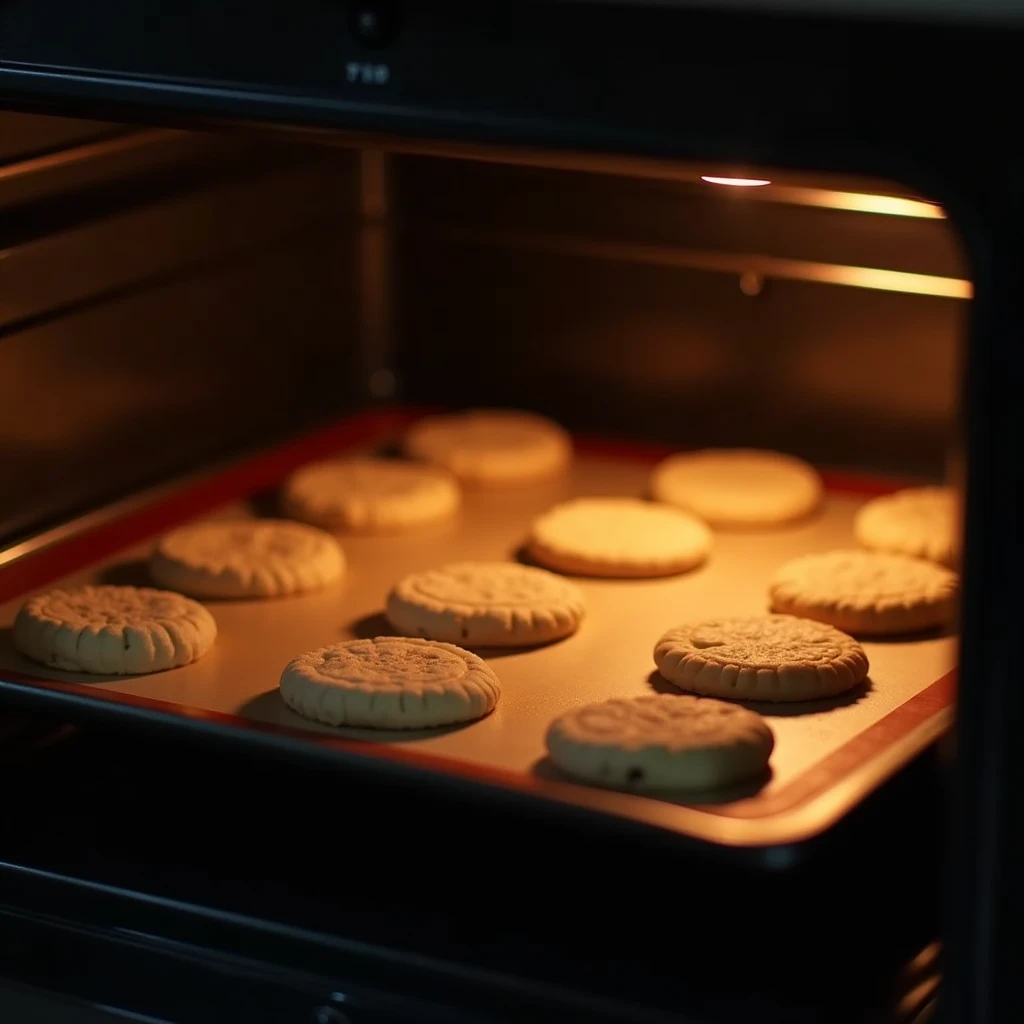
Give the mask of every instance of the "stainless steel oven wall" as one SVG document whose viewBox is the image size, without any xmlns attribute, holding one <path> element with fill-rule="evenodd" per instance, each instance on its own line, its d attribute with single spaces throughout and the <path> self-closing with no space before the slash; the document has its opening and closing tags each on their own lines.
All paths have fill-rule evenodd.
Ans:
<svg viewBox="0 0 1024 1024">
<path fill-rule="evenodd" d="M 359 361 L 360 159 L 354 152 L 208 135 L 4 114 L 0 118 L 0 537 L 9 538 L 178 471 L 267 440 L 347 408 L 366 380 Z"/>
<path fill-rule="evenodd" d="M 826 195 L 813 181 L 761 192 L 704 184 L 692 168 L 673 180 L 419 157 L 399 158 L 395 175 L 400 228 L 401 358 L 405 394 L 416 399 L 534 406 L 579 428 L 691 445 L 761 445 L 791 450 L 820 462 L 926 476 L 942 475 L 953 428 L 969 284 L 952 232 L 926 203 L 908 204 L 916 217 L 871 213 L 812 204 L 857 204 L 858 182 L 832 182 Z"/>
</svg>

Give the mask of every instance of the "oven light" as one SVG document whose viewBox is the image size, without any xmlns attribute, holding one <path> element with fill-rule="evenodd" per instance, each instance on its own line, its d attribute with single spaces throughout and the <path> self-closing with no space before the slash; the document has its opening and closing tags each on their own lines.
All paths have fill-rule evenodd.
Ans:
<svg viewBox="0 0 1024 1024">
<path fill-rule="evenodd" d="M 771 181 L 767 179 L 728 177 L 702 175 L 701 180 L 707 183 L 737 187 L 757 187 L 770 185 Z"/>
</svg>

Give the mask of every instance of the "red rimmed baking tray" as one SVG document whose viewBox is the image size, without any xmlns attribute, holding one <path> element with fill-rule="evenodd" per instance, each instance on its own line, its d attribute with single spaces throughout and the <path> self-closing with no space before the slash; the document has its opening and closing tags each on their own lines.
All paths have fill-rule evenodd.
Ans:
<svg viewBox="0 0 1024 1024">
<path fill-rule="evenodd" d="M 184 484 L 118 506 L 0 556 L 0 691 L 20 699 L 63 701 L 97 713 L 140 715 L 162 723 L 211 731 L 256 746 L 269 744 L 350 764 L 429 773 L 623 817 L 696 839 L 741 849 L 787 846 L 820 834 L 948 728 L 955 688 L 956 637 L 944 636 L 865 644 L 872 664 L 870 686 L 837 700 L 797 705 L 753 705 L 769 719 L 777 738 L 770 778 L 732 792 L 663 800 L 581 786 L 561 778 L 545 757 L 543 736 L 552 717 L 579 703 L 670 689 L 653 670 L 652 646 L 665 629 L 690 619 L 764 612 L 766 582 L 779 563 L 800 554 L 852 545 L 852 516 L 867 496 L 891 490 L 892 483 L 826 472 L 827 499 L 822 514 L 807 522 L 772 531 L 718 532 L 709 564 L 685 576 L 649 581 L 578 580 L 588 602 L 588 617 L 575 637 L 534 650 L 483 652 L 503 682 L 503 697 L 495 713 L 468 726 L 411 733 L 335 729 L 307 722 L 285 707 L 276 689 L 280 670 L 293 655 L 340 639 L 388 632 L 381 610 L 389 587 L 401 575 L 456 560 L 514 558 L 532 518 L 555 502 L 576 495 L 643 495 L 651 465 L 664 451 L 616 442 L 578 438 L 573 469 L 566 477 L 512 490 L 468 492 L 457 518 L 403 536 L 344 538 L 349 567 L 345 580 L 319 593 L 266 602 L 211 601 L 220 631 L 213 653 L 191 666 L 143 677 L 96 677 L 46 670 L 19 657 L 10 640 L 10 623 L 26 594 L 45 587 L 86 582 L 146 582 L 145 560 L 154 536 L 194 518 L 252 516 L 267 507 L 267 495 L 297 466 L 329 454 L 373 449 L 393 441 L 416 414 L 406 410 L 363 413 Z"/>
</svg>

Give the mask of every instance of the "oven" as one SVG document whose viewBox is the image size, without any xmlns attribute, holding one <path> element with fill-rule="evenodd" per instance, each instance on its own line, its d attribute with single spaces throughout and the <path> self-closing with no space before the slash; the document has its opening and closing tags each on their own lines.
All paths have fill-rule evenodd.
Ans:
<svg viewBox="0 0 1024 1024">
<path fill-rule="evenodd" d="M 996 5 L 711 5 L 575 2 L 514 4 L 402 3 L 10 0 L 0 6 L 0 747 L 9 793 L 0 843 L 0 995 L 22 1019 L 302 1020 L 961 1021 L 1013 1021 L 1018 783 L 1020 552 L 1020 159 L 1010 117 L 1021 31 L 1013 13 Z M 712 523 L 707 563 L 672 574 L 555 570 L 587 606 L 577 632 L 544 644 L 472 644 L 502 687 L 497 708 L 477 721 L 428 729 L 356 728 L 298 715 L 277 684 L 289 660 L 321 646 L 406 634 L 387 595 L 398 580 L 456 562 L 537 563 L 536 517 L 573 499 L 632 499 L 650 510 L 657 468 L 680 453 L 721 449 L 778 451 L 816 468 L 818 505 L 783 523 Z M 906 488 L 943 487 L 953 505 L 955 610 L 913 630 L 850 628 L 871 664 L 852 687 L 811 700 L 732 700 L 772 729 L 769 769 L 727 787 L 662 791 L 581 781 L 546 739 L 551 722 L 589 703 L 682 694 L 651 656 L 660 635 L 679 624 L 768 613 L 772 575 L 793 559 L 865 548 L 860 510 Z M 322 459 L 404 459 L 423 421 L 468 409 L 516 410 L 558 425 L 572 461 L 534 479 L 486 485 L 462 479 L 457 513 L 398 533 L 336 527 L 346 571 L 317 592 L 262 600 L 209 596 L 218 638 L 209 655 L 156 673 L 76 672 L 28 656 L 14 626 L 26 601 L 57 588 L 153 586 L 153 545 L 187 525 L 284 518 L 295 474 Z"/>
</svg>

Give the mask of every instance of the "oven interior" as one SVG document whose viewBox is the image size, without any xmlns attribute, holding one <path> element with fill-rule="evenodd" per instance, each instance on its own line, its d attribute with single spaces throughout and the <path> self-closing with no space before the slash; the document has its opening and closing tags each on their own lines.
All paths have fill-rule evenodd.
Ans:
<svg viewBox="0 0 1024 1024">
<path fill-rule="evenodd" d="M 838 473 L 908 484 L 961 480 L 958 412 L 971 282 L 958 234 L 940 206 L 894 183 L 791 171 L 468 146 L 387 145 L 361 148 L 5 114 L 0 146 L 0 481 L 0 547 L 9 551 L 114 503 L 127 501 L 368 410 L 510 406 L 544 413 L 578 435 L 676 449 L 723 446 L 779 449 Z M 880 901 L 914 907 L 915 927 L 884 955 L 903 959 L 934 927 L 938 751 L 931 744 L 826 836 L 831 861 L 779 886 L 770 913 L 781 915 L 791 892 L 839 869 L 862 875 L 843 900 L 849 942 L 876 921 Z M 189 843 L 178 837 L 165 857 L 167 889 L 183 901 L 199 889 L 239 909 L 257 888 L 267 916 L 299 902 L 307 924 L 324 928 L 335 905 L 296 880 L 272 881 L 271 853 L 253 857 L 243 870 L 230 852 L 185 871 Z M 131 744 L 167 821 L 224 806 L 215 793 L 184 795 L 154 764 L 178 747 L 144 723 L 111 719 L 69 733 L 41 756 L 33 740 L 10 748 L 60 778 L 81 748 L 103 753 L 112 736 Z M 80 779 L 71 832 L 99 842 L 95 867 L 113 857 L 122 873 L 143 854 L 140 836 L 168 838 L 152 811 L 127 830 L 120 807 L 147 803 L 112 764 L 102 783 Z M 333 776 L 323 765 L 306 768 L 238 748 L 259 781 L 256 791 L 232 796 L 229 818 L 238 843 L 279 848 L 255 820 L 311 769 L 323 788 Z M 894 814 L 902 819 L 897 861 L 916 884 L 892 890 L 892 876 L 857 866 L 853 836 L 890 827 Z M 378 865 L 389 863 L 401 833 L 394 823 L 366 839 L 374 800 L 408 801 L 400 780 L 380 774 L 350 806 Z M 334 854 L 316 792 L 273 814 L 281 829 L 308 836 L 318 866 Z M 436 944 L 494 967 L 513 932 L 425 938 L 436 921 L 424 909 L 418 945 Z M 417 830 L 443 820 L 458 835 L 463 796 L 456 790 L 414 817 Z M 54 869 L 81 855 L 49 833 L 18 840 Z M 196 770 L 232 777 L 232 747 L 195 741 Z M 709 856 L 699 862 L 713 885 L 734 885 L 735 863 L 723 868 Z M 610 858 L 641 842 L 624 826 L 617 839 L 601 832 Z M 565 836 L 556 871 L 564 883 L 580 850 Z M 515 859 L 496 840 L 485 848 L 491 864 L 517 871 Z M 499 897 L 506 923 L 515 919 L 514 885 Z M 550 878 L 534 891 L 573 902 Z M 371 941 L 386 922 L 377 916 L 359 923 Z M 670 872 L 675 851 L 666 844 L 655 861 Z M 432 801 L 430 778 L 409 791 Z M 579 977 L 590 970 L 581 944 Z M 545 952 L 532 946 L 534 972 Z M 468 875 L 483 886 L 480 863 Z"/>
<path fill-rule="evenodd" d="M 792 452 L 820 465 L 930 481 L 944 478 L 953 446 L 970 275 L 955 232 L 939 206 L 892 183 L 787 172 L 463 147 L 450 156 L 363 150 L 5 114 L 0 203 L 4 212 L 2 321 L 3 501 L 0 536 L 8 543 L 145 486 L 372 404 L 523 407 L 549 414 L 574 431 L 684 447 L 752 445 Z M 770 179 L 763 187 L 707 183 L 716 173 L 727 180 Z"/>
</svg>

